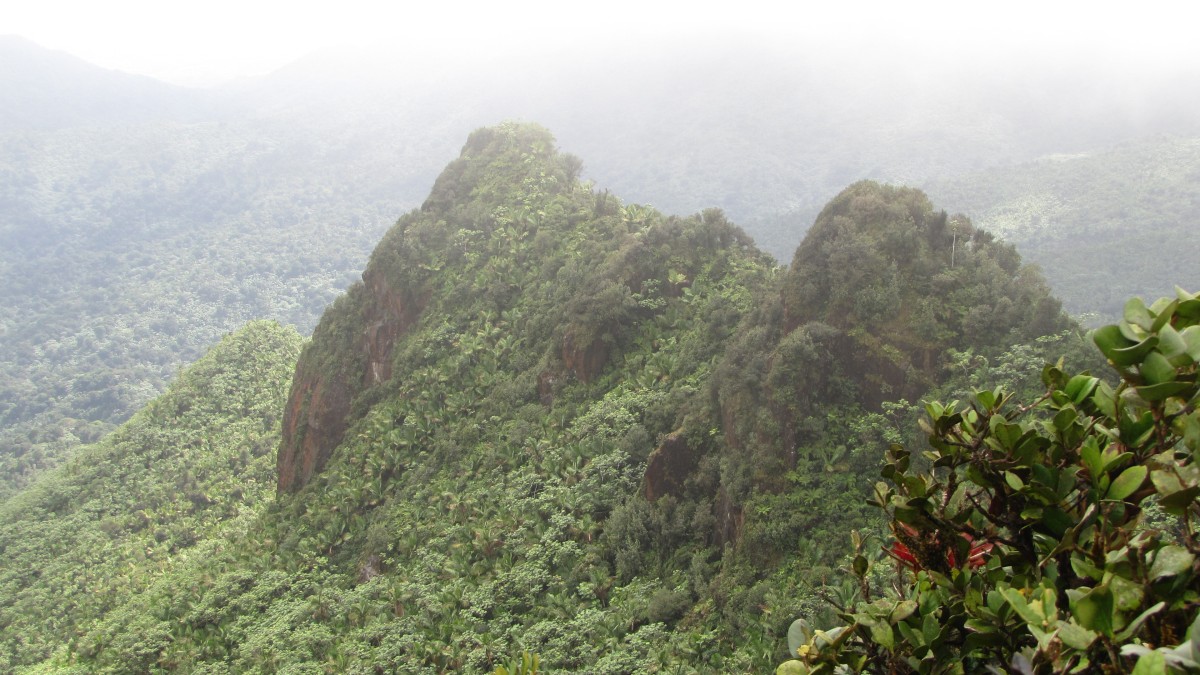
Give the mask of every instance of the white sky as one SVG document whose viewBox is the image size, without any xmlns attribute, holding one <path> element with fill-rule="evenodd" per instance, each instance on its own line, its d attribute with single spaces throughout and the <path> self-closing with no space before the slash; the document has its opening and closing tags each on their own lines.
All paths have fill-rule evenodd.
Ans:
<svg viewBox="0 0 1200 675">
<path fill-rule="evenodd" d="M 0 34 L 18 34 L 46 47 L 62 50 L 96 64 L 182 84 L 211 84 L 238 77 L 264 74 L 317 49 L 339 44 L 387 41 L 420 47 L 439 44 L 439 51 L 477 58 L 491 51 L 533 47 L 546 42 L 610 42 L 623 36 L 651 40 L 659 35 L 740 32 L 854 49 L 872 49 L 887 59 L 892 49 L 920 56 L 973 53 L 995 59 L 1056 58 L 1096 61 L 1135 68 L 1200 63 L 1199 2 L 1146 0 L 1137 3 L 1069 0 L 939 1 L 904 0 L 725 2 L 715 7 L 702 1 L 656 3 L 651 0 L 493 0 L 489 2 L 346 0 L 316 3 L 303 0 L 208 0 L 184 3 L 177 0 L 27 0 L 9 3 L 0 14 Z"/>
</svg>

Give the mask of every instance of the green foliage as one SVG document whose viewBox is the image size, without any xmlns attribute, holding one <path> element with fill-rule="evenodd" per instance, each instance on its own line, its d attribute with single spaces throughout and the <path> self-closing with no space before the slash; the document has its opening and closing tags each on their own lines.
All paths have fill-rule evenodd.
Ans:
<svg viewBox="0 0 1200 675">
<path fill-rule="evenodd" d="M 360 387 L 343 440 L 308 486 L 281 497 L 229 543 L 214 541 L 106 614 L 53 658 L 102 672 L 221 667 L 240 672 L 315 668 L 339 671 L 378 667 L 399 672 L 493 671 L 515 652 L 537 653 L 542 668 L 609 673 L 649 671 L 691 661 L 690 650 L 702 650 L 715 664 L 730 658 L 735 646 L 710 610 L 697 608 L 716 569 L 711 496 L 646 501 L 639 495 L 648 459 L 665 437 L 681 429 L 710 429 L 703 408 L 712 365 L 771 273 L 766 260 L 718 211 L 674 219 L 643 208 L 627 223 L 612 202 L 569 178 L 571 161 L 539 145 L 543 132 L 516 126 L 474 136 L 444 187 L 459 196 L 404 216 L 378 249 L 366 276 L 322 321 L 299 366 L 354 375 L 359 325 L 378 278 L 428 303 L 392 351 L 392 379 Z M 585 366 L 565 346 L 569 336 L 597 358 Z M 593 298 L 616 298 L 617 313 L 586 310 Z"/>
<path fill-rule="evenodd" d="M 0 136 L 0 237 L 4 241 L 0 275 L 5 311 L 0 323 L 0 499 L 70 456 L 79 445 L 95 443 L 163 391 L 183 366 L 198 359 L 225 334 L 254 319 L 271 318 L 309 334 L 323 309 L 357 278 L 372 246 L 400 212 L 420 199 L 415 187 L 397 187 L 405 175 L 431 160 L 385 141 L 363 142 L 361 130 L 313 130 L 279 118 L 267 120 L 80 127 Z"/>
<path fill-rule="evenodd" d="M 818 319 L 854 335 L 854 328 L 865 332 L 869 337 L 855 337 L 865 357 L 891 361 L 894 367 L 910 367 L 929 375 L 928 360 L 939 357 L 938 346 L 998 348 L 1062 330 L 1068 325 L 1037 271 L 1020 267 L 1020 258 L 1010 245 L 994 240 L 990 233 L 977 229 L 964 217 L 934 211 L 927 197 L 919 191 L 864 182 L 851 185 L 826 206 L 797 251 L 784 287 L 784 303 L 790 327 Z M 899 353 L 888 356 L 886 346 Z"/>
<path fill-rule="evenodd" d="M 210 553 L 241 533 L 271 500 L 279 416 L 301 340 L 295 331 L 266 321 L 252 323 L 223 339 L 206 356 L 184 371 L 168 390 L 103 441 L 81 449 L 74 459 L 40 477 L 32 486 L 0 505 L 0 549 L 6 562 L 0 569 L 0 625 L 5 626 L 0 644 L 0 667 L 6 670 L 37 663 L 73 640 L 130 598 L 146 591 L 160 576 L 196 554 L 197 547 Z M 171 620 L 177 609 L 156 605 L 153 614 Z M 143 634 L 143 640 L 161 639 L 161 629 Z"/>
<path fill-rule="evenodd" d="M 507 664 L 498 667 L 493 671 L 493 675 L 534 675 L 538 674 L 539 658 L 536 654 L 531 655 L 527 652 L 523 652 L 519 658 L 515 658 Z"/>
<path fill-rule="evenodd" d="M 1028 364 L 1047 351 L 1066 349 L 1074 334 L 1036 272 L 1022 267 L 1015 251 L 962 220 L 936 211 L 920 191 L 865 182 L 854 184 L 828 204 L 797 251 L 791 268 L 776 279 L 775 289 L 746 321 L 724 354 L 712 383 L 721 429 L 718 485 L 728 503 L 726 520 L 739 524 L 723 533 L 760 569 L 795 567 L 782 577 L 820 586 L 845 554 L 844 531 L 871 528 L 877 516 L 862 503 L 885 447 L 914 433 L 914 425 L 900 420 L 908 403 L 940 384 L 963 386 L 967 379 L 995 372 L 1015 382 L 1027 379 Z M 1035 341 L 1045 331 L 1054 331 L 1059 337 Z"/>
<path fill-rule="evenodd" d="M 1138 298 L 1127 302 L 1124 321 L 1095 331 L 1094 341 L 1121 379 L 1115 388 L 1086 372 L 1072 376 L 1057 365 L 1044 368 L 1045 395 L 1022 403 L 1002 388 L 978 391 L 967 405 L 928 403 L 925 425 L 929 448 L 918 457 L 897 444 L 890 451 L 872 501 L 887 513 L 895 540 L 887 552 L 898 563 L 895 590 L 876 587 L 868 580 L 878 563 L 860 540 L 852 566 L 862 588 L 857 601 L 841 611 L 846 625 L 823 634 L 804 632 L 788 650 L 797 658 L 780 672 L 832 672 L 834 663 L 855 672 L 968 672 L 989 666 L 1027 672 L 1177 672 L 1192 668 L 1194 629 L 1200 597 L 1195 520 L 1200 512 L 1200 414 L 1195 409 L 1200 392 L 1200 296 L 1179 291 L 1176 298 L 1159 300 L 1147 308 Z M 1143 525 L 1143 511 L 1154 503 L 1180 519 L 1177 532 L 1149 529 Z"/>
<path fill-rule="evenodd" d="M 104 606 L 72 609 L 69 632 L 20 657 L 41 667 L 110 672 L 167 670 L 253 672 L 307 671 L 482 672 L 525 667 L 506 658 L 537 653 L 541 669 L 613 673 L 683 671 L 700 663 L 734 672 L 762 670 L 782 655 L 777 637 L 797 613 L 818 626 L 831 619 L 830 600 L 847 609 L 862 588 L 845 585 L 836 568 L 847 552 L 835 533 L 876 529 L 880 516 L 862 501 L 885 447 L 913 435 L 899 381 L 925 384 L 1002 372 L 1020 378 L 1036 355 L 998 340 L 979 347 L 947 325 L 999 326 L 1007 337 L 1034 331 L 1027 306 L 970 319 L 972 301 L 1042 302 L 1036 276 L 1022 276 L 1016 254 L 974 232 L 969 249 L 923 254 L 905 214 L 923 217 L 936 244 L 938 219 L 920 193 L 860 185 L 852 248 L 887 268 L 884 284 L 867 269 L 844 280 L 864 284 L 861 303 L 843 288 L 848 314 L 795 306 L 789 290 L 807 271 L 779 271 L 716 209 L 681 219 L 620 201 L 577 180 L 578 160 L 557 152 L 544 128 L 510 124 L 474 133 L 421 208 L 404 215 L 380 242 L 362 279 L 328 309 L 296 366 L 297 379 L 320 378 L 344 405 L 330 421 L 343 427 L 306 484 L 205 527 L 157 528 L 173 558 L 107 595 Z M 877 312 L 886 305 L 934 311 L 946 295 L 953 301 L 948 320 L 923 337 Z M 148 478 L 147 493 L 177 491 L 199 512 L 223 503 L 211 489 L 184 490 L 192 474 Z M 149 428 L 190 448 L 170 417 L 155 416 Z M 47 513 L 68 511 L 75 488 L 47 495 Z M 914 260 L 947 277 L 934 289 L 908 268 Z M 188 409 L 223 420 L 238 407 L 190 403 Z M 107 512 L 96 527 L 103 534 L 120 533 L 121 523 Z M 118 493 L 113 472 L 92 481 L 93 489 Z M 889 581 L 879 565 L 867 570 L 869 589 Z M 260 425 L 267 448 L 275 442 L 274 417 Z M 890 363 L 887 375 L 873 378 L 873 363 Z M 214 388 L 188 388 L 196 402 Z M 990 274 L 955 271 L 968 262 Z M 28 608 L 46 615 L 41 597 Z"/>
</svg>

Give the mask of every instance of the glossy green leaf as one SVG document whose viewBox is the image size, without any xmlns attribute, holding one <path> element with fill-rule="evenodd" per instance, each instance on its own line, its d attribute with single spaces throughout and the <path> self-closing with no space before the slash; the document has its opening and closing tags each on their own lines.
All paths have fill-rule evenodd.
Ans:
<svg viewBox="0 0 1200 675">
<path fill-rule="evenodd" d="M 1018 589 L 1010 588 L 1004 588 L 999 591 L 1020 617 L 1028 623 L 1040 626 L 1046 621 L 1047 617 L 1043 612 L 1040 602 L 1035 605 L 1030 603 Z"/>
<path fill-rule="evenodd" d="M 976 398 L 984 410 L 993 410 L 996 402 L 996 397 L 995 393 L 989 390 L 983 390 L 976 393 Z"/>
<path fill-rule="evenodd" d="M 1169 513 L 1179 516 L 1183 515 L 1184 511 L 1194 503 L 1200 495 L 1200 486 L 1193 485 L 1188 487 L 1165 493 L 1160 489 L 1159 505 Z"/>
<path fill-rule="evenodd" d="M 776 675 L 808 675 L 811 671 L 807 665 L 800 661 L 796 660 L 789 660 L 781 664 L 775 671 Z"/>
<path fill-rule="evenodd" d="M 1168 298 L 1159 298 L 1152 303 L 1149 309 L 1150 313 L 1155 318 L 1149 330 L 1153 333 L 1158 333 L 1165 327 L 1169 327 L 1169 323 L 1175 313 L 1178 302 L 1177 300 Z"/>
<path fill-rule="evenodd" d="M 1155 651 L 1149 651 L 1138 659 L 1130 675 L 1167 675 L 1168 671 L 1166 665 L 1165 657 L 1162 653 Z"/>
<path fill-rule="evenodd" d="M 1140 366 L 1139 372 L 1147 384 L 1152 385 L 1173 382 L 1176 378 L 1177 373 L 1176 369 L 1163 354 L 1155 351 L 1146 355 Z"/>
<path fill-rule="evenodd" d="M 896 630 L 892 625 L 885 622 L 878 622 L 870 626 L 871 639 L 885 648 L 890 650 L 894 648 L 896 644 Z M 908 628 L 905 626 L 901 630 L 903 638 L 903 631 Z"/>
<path fill-rule="evenodd" d="M 1101 452 L 1098 445 L 1096 437 L 1092 436 L 1085 440 L 1080 449 L 1081 460 L 1094 482 L 1103 472 L 1104 463 L 1101 458 Z"/>
<path fill-rule="evenodd" d="M 1196 384 L 1185 382 L 1164 382 L 1164 383 L 1147 386 L 1142 386 L 1136 387 L 1137 394 L 1146 401 L 1151 402 L 1155 402 L 1162 401 L 1173 396 L 1176 396 L 1195 388 Z"/>
<path fill-rule="evenodd" d="M 1108 579 L 1107 583 L 1113 594 L 1115 606 L 1118 610 L 1134 610 L 1141 606 L 1144 596 L 1142 585 L 1118 575 L 1114 574 Z"/>
<path fill-rule="evenodd" d="M 1071 559 L 1072 568 L 1076 575 L 1080 577 L 1086 577 L 1098 582 L 1102 580 L 1104 575 L 1104 570 L 1094 565 L 1085 558 L 1079 555 L 1074 555 Z"/>
<path fill-rule="evenodd" d="M 1060 433 L 1066 431 L 1070 426 L 1079 416 L 1077 412 L 1072 408 L 1063 408 L 1053 417 L 1053 427 Z"/>
<path fill-rule="evenodd" d="M 1106 499 L 1115 500 L 1123 500 L 1131 495 L 1141 487 L 1148 473 L 1148 468 L 1144 465 L 1135 465 L 1122 472 L 1111 484 L 1106 494 Z"/>
<path fill-rule="evenodd" d="M 1101 381 L 1095 389 L 1092 399 L 1093 404 L 1101 411 L 1109 415 L 1116 415 L 1117 396 L 1111 387 L 1106 382 Z"/>
<path fill-rule="evenodd" d="M 1157 351 L 1170 360 L 1172 364 L 1179 366 L 1186 365 L 1192 361 L 1187 355 L 1187 344 L 1181 333 L 1171 326 L 1167 325 L 1157 331 L 1160 341 Z M 1178 356 L 1183 356 L 1182 361 L 1175 361 Z"/>
<path fill-rule="evenodd" d="M 1145 610 L 1126 625 L 1115 637 L 1117 641 L 1123 642 L 1135 636 L 1141 628 L 1145 621 L 1165 608 L 1166 604 L 1160 601 Z"/>
<path fill-rule="evenodd" d="M 1192 299 L 1180 300 L 1176 308 L 1176 316 L 1194 321 L 1200 321 L 1200 300 L 1193 298 Z"/>
<path fill-rule="evenodd" d="M 1130 366 L 1138 364 L 1149 353 L 1157 346 L 1158 338 L 1153 335 L 1139 342 L 1134 343 L 1126 338 L 1117 326 L 1110 325 L 1097 330 L 1093 335 L 1093 340 L 1107 358 L 1118 366 Z"/>
<path fill-rule="evenodd" d="M 856 576 L 862 577 L 866 575 L 869 567 L 869 563 L 865 556 L 861 555 L 856 555 L 853 561 L 853 570 Z"/>
<path fill-rule="evenodd" d="M 1133 324 L 1146 330 L 1150 330 L 1154 322 L 1154 318 L 1141 299 L 1136 297 L 1128 300 L 1125 304 L 1123 312 L 1123 317 L 1126 322 Z"/>
<path fill-rule="evenodd" d="M 1200 325 L 1194 325 L 1186 328 L 1180 332 L 1181 339 L 1184 343 L 1184 351 L 1190 357 L 1193 362 L 1200 362 Z"/>
<path fill-rule="evenodd" d="M 1074 623 L 1060 620 L 1058 623 L 1058 635 L 1062 642 L 1069 647 L 1082 651 L 1088 649 L 1094 641 L 1098 638 L 1098 634 L 1079 625 Z"/>
<path fill-rule="evenodd" d="M 922 624 L 922 636 L 925 644 L 933 644 L 940 636 L 942 632 L 942 627 L 938 620 L 936 614 L 932 614 L 925 615 Z"/>
<path fill-rule="evenodd" d="M 1179 575 L 1191 569 L 1195 561 L 1195 556 L 1182 547 L 1173 545 L 1167 545 L 1158 550 L 1150 569 L 1150 580 L 1157 580 L 1164 577 Z"/>
<path fill-rule="evenodd" d="M 894 624 L 908 618 L 917 610 L 918 604 L 912 600 L 903 600 L 896 603 L 889 614 L 888 618 L 888 622 Z"/>
<path fill-rule="evenodd" d="M 1081 626 L 1098 632 L 1104 635 L 1112 635 L 1113 629 L 1115 608 L 1113 595 L 1106 586 L 1100 585 L 1085 592 L 1074 590 L 1067 590 L 1071 612 Z"/>
<path fill-rule="evenodd" d="M 1085 375 L 1078 375 L 1071 378 L 1064 389 L 1064 391 L 1073 402 L 1077 404 L 1080 403 L 1090 395 L 1099 381 L 1099 378 Z"/>
<path fill-rule="evenodd" d="M 787 636 L 789 651 L 792 655 L 798 655 L 798 651 L 800 647 L 809 643 L 813 636 L 813 632 L 809 624 L 804 618 L 794 620 L 789 628 Z"/>
<path fill-rule="evenodd" d="M 1047 529 L 1056 536 L 1062 537 L 1075 523 L 1072 517 L 1060 508 L 1045 508 L 1042 519 Z"/>
</svg>

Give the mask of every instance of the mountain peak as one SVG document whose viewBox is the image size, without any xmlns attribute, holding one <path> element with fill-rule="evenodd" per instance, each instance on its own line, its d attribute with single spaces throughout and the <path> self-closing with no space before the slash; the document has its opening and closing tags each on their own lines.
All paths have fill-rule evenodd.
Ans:
<svg viewBox="0 0 1200 675">
<path fill-rule="evenodd" d="M 449 164 L 436 180 L 429 196 L 422 206 L 422 210 L 444 210 L 470 199 L 494 199 L 502 197 L 510 189 L 528 181 L 536 181 L 542 190 L 556 191 L 569 187 L 577 180 L 582 163 L 573 156 L 558 152 L 554 136 L 542 126 L 530 123 L 506 122 L 496 126 L 482 128 L 471 133 L 463 147 L 459 158 Z"/>
</svg>

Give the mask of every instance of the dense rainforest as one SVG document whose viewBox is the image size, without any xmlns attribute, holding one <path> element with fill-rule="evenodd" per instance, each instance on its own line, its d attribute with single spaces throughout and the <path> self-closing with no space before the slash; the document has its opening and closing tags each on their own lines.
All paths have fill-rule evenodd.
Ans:
<svg viewBox="0 0 1200 675">
<path fill-rule="evenodd" d="M 845 570 L 863 537 L 887 537 L 887 512 L 866 504 L 891 444 L 921 444 L 918 400 L 961 396 L 996 384 L 1036 399 L 1043 365 L 1065 357 L 1068 368 L 1097 368 L 1104 362 L 1015 249 L 960 216 L 937 209 L 919 190 L 863 181 L 848 187 L 823 208 L 785 269 L 716 209 L 681 218 L 621 199 L 580 179 L 581 163 L 540 126 L 511 123 L 475 131 L 423 201 L 383 235 L 361 277 L 323 315 L 308 343 L 273 323 L 255 322 L 231 334 L 116 431 L 3 502 L 0 665 L 32 672 L 489 672 L 523 653 L 536 654 L 543 669 L 594 672 L 766 672 L 796 653 L 785 638 L 795 618 L 831 627 L 859 583 Z"/>
<path fill-rule="evenodd" d="M 359 56 L 319 53 L 260 79 L 208 90 L 187 89 L 106 70 L 9 35 L 0 38 L 0 273 L 0 500 L 118 426 L 224 335 L 252 319 L 271 318 L 309 335 L 325 307 L 359 277 L 366 257 L 398 215 L 421 204 L 433 179 L 472 129 L 504 119 L 536 119 L 553 128 L 563 144 L 589 159 L 582 176 L 626 199 L 684 215 L 715 205 L 753 237 L 757 246 L 785 264 L 825 204 L 847 185 L 863 178 L 923 187 L 941 209 L 965 214 L 1040 265 L 1068 312 L 1116 316 L 1126 295 L 1165 295 L 1174 284 L 1200 286 L 1194 265 L 1149 263 L 1153 241 L 1176 251 L 1179 262 L 1195 258 L 1197 87 L 1188 68 L 1164 68 L 1149 77 L 1128 78 L 1075 62 L 1050 70 L 1012 63 L 960 72 L 941 59 L 917 69 L 809 45 L 661 37 L 598 50 L 574 46 L 535 62 L 490 54 L 486 63 L 431 59 L 428 53 Z M 1118 279 L 1096 280 L 1095 273 L 1117 265 L 1129 271 Z M 1034 215 L 1036 228 L 1009 228 L 1012 218 Z"/>
</svg>

